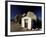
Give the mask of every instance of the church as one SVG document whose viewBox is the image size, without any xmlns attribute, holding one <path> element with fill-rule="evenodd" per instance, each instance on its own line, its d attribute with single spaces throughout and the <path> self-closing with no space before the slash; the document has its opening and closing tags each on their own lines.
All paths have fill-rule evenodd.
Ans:
<svg viewBox="0 0 46 37">
<path fill-rule="evenodd" d="M 32 24 L 33 22 L 31 21 L 35 20 L 36 22 L 37 18 L 36 15 L 32 12 L 28 11 L 30 12 L 27 12 L 27 15 L 25 17 L 21 18 L 21 23 L 22 21 L 21 26 L 23 27 L 30 30 L 32 29 Z M 23 15 L 24 17 L 24 14 Z"/>
</svg>

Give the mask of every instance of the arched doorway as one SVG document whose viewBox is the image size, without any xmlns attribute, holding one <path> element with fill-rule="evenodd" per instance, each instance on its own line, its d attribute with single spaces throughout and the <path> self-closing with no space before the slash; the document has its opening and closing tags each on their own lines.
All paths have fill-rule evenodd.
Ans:
<svg viewBox="0 0 46 37">
<path fill-rule="evenodd" d="M 24 19 L 25 28 L 29 27 L 28 26 L 28 19 Z"/>
</svg>

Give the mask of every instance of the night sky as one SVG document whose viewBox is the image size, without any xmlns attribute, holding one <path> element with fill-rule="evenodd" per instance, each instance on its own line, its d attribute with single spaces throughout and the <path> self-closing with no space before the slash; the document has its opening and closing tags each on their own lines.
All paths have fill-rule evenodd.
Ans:
<svg viewBox="0 0 46 37">
<path fill-rule="evenodd" d="M 26 12 L 31 11 L 35 13 L 37 17 L 41 20 L 42 16 L 41 17 L 42 13 L 41 10 L 41 6 L 27 6 L 15 5 L 11 5 L 11 19 L 15 17 L 16 15 L 20 15 Z"/>
</svg>

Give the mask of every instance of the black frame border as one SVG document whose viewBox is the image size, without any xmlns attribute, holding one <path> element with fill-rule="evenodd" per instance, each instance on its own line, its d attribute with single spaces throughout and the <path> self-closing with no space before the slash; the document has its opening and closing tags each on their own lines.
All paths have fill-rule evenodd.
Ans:
<svg viewBox="0 0 46 37">
<path fill-rule="evenodd" d="M 39 2 L 29 2 L 25 1 L 27 2 L 23 1 L 5 1 L 5 36 L 22 36 L 33 35 L 38 35 L 45 34 L 45 3 Z M 8 19 L 7 20 L 8 16 L 8 10 L 7 12 L 8 8 L 7 5 L 8 7 L 8 2 L 18 2 L 27 3 L 31 3 L 40 4 L 44 4 L 44 33 L 40 33 L 34 34 L 25 34 L 13 35 L 8 35 L 8 28 L 7 30 L 8 26 L 8 21 L 7 23 Z"/>
</svg>

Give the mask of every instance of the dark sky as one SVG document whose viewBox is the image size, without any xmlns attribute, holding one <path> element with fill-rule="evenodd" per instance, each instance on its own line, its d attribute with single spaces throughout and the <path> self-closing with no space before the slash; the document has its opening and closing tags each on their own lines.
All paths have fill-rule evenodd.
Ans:
<svg viewBox="0 0 46 37">
<path fill-rule="evenodd" d="M 41 21 L 42 16 L 41 18 L 42 11 L 41 13 L 41 6 L 27 6 L 15 5 L 11 5 L 11 18 L 13 18 L 17 15 L 16 14 L 20 15 L 26 12 L 31 11 L 35 13 L 37 15 L 35 16 L 39 16 L 38 17 Z"/>
</svg>

